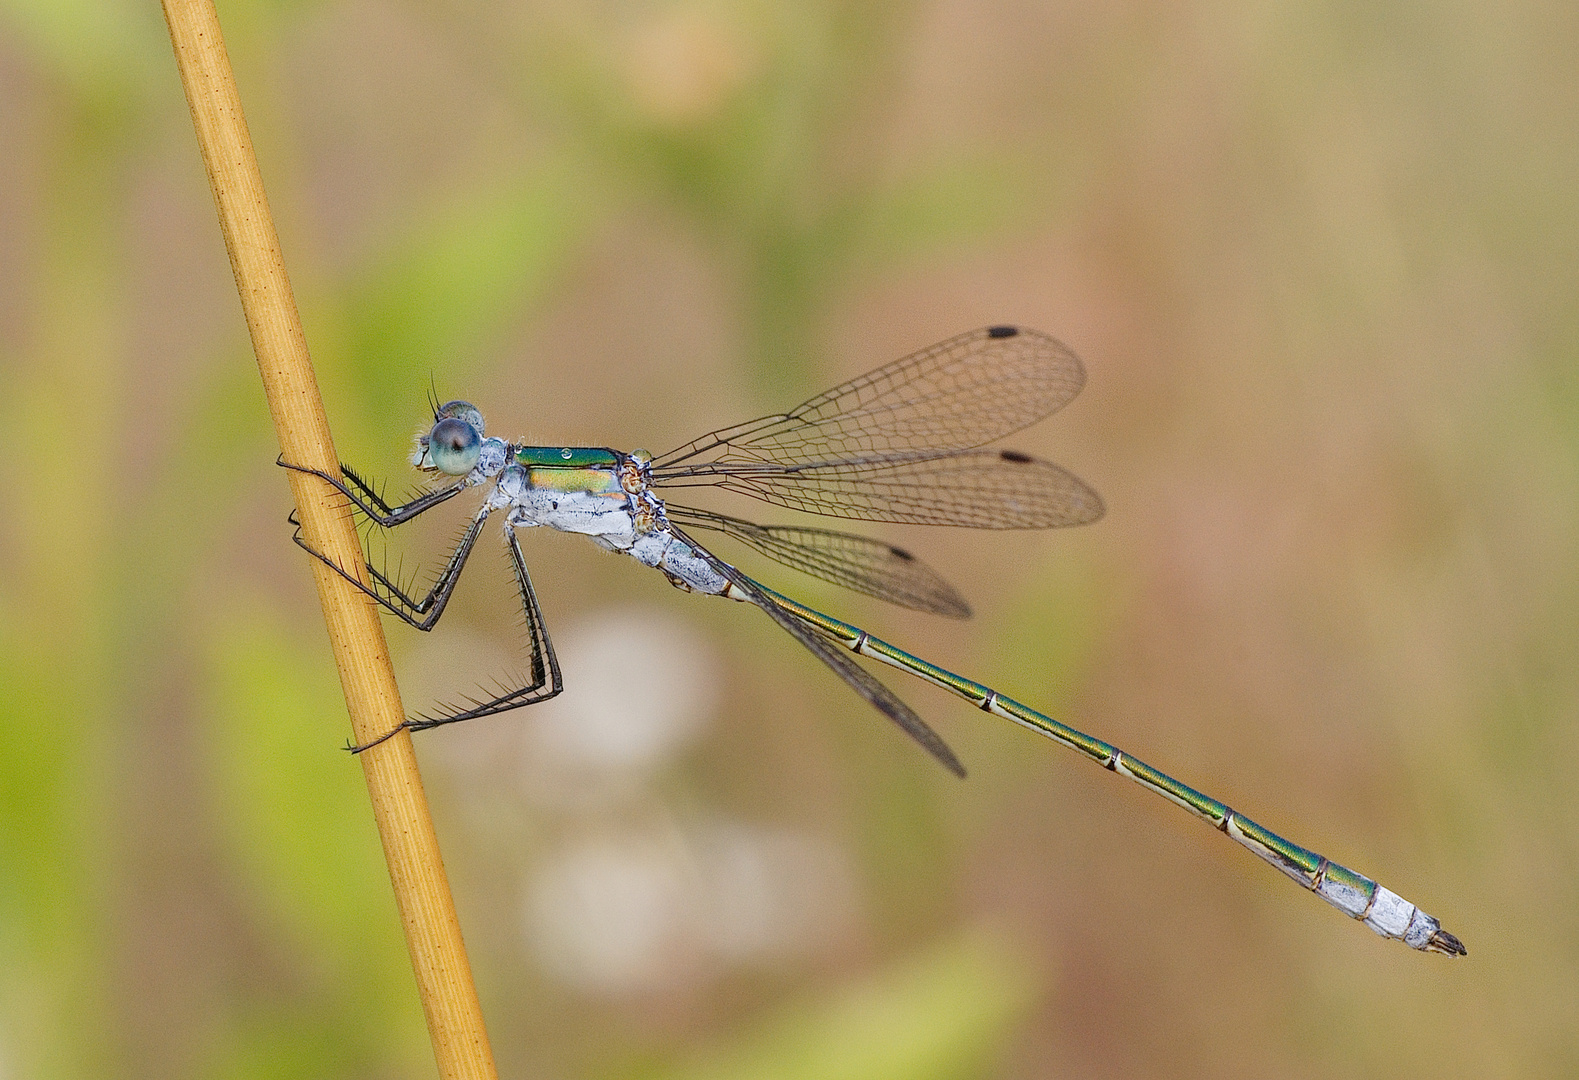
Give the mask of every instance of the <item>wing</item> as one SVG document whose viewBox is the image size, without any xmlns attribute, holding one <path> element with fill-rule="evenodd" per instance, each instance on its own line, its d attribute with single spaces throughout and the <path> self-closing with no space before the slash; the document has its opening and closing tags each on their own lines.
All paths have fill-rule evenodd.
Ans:
<svg viewBox="0 0 1579 1080">
<path fill-rule="evenodd" d="M 706 435 L 655 460 L 653 472 L 655 479 L 689 462 L 736 461 L 803 464 L 820 460 L 891 454 L 944 453 L 981 446 L 1027 426 L 1059 409 L 1079 392 L 1086 376 L 1079 358 L 1066 346 L 1040 331 L 1002 326 L 965 333 L 872 371 L 813 398 L 788 413 L 765 417 Z"/>
<path fill-rule="evenodd" d="M 963 526 L 990 529 L 1049 528 L 1087 523 L 1101 517 L 1105 510 L 1100 496 L 1084 482 L 1057 465 L 1010 450 L 974 450 L 909 459 L 877 458 L 820 461 L 802 465 L 715 466 L 664 481 L 666 486 L 716 486 L 785 507 L 823 515 L 873 521 Z"/>
<path fill-rule="evenodd" d="M 885 685 L 858 663 L 855 658 L 821 632 L 776 604 L 753 580 L 707 551 L 676 527 L 674 532 L 699 554 L 740 592 L 829 667 L 859 695 L 891 720 L 954 774 L 962 778 L 967 774 L 958 758 L 937 733 Z"/>
<path fill-rule="evenodd" d="M 792 526 L 768 526 L 671 503 L 666 507 L 669 518 L 688 527 L 709 529 L 729 535 L 768 557 L 812 576 L 910 609 L 962 619 L 970 617 L 970 607 L 956 591 L 931 568 L 906 551 L 872 538 L 827 530 Z"/>
</svg>

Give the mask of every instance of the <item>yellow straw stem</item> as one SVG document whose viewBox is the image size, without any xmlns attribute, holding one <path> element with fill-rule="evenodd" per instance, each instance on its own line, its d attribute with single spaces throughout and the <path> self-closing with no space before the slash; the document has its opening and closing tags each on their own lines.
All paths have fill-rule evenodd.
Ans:
<svg viewBox="0 0 1579 1080">
<path fill-rule="evenodd" d="M 212 0 L 163 0 L 164 13 L 284 460 L 335 474 L 339 465 Z M 496 1072 L 441 856 L 408 731 L 404 731 L 360 755 L 441 1078 L 493 1078 Z M 317 560 L 311 561 L 356 741 L 365 744 L 396 728 L 405 717 L 378 614 L 369 598 Z M 282 470 L 289 480 L 307 543 L 367 581 L 358 535 L 345 501 L 330 486 L 307 474 Z"/>
</svg>

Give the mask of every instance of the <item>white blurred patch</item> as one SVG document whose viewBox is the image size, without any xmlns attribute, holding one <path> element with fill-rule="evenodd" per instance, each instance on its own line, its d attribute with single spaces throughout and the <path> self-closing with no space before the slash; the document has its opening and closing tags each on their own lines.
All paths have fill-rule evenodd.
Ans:
<svg viewBox="0 0 1579 1080">
<path fill-rule="evenodd" d="M 594 809 L 629 796 L 652 774 L 697 738 L 715 716 L 721 694 L 722 666 L 705 639 L 680 617 L 641 608 L 613 608 L 591 613 L 550 628 L 565 688 L 556 698 L 501 714 L 419 734 L 419 741 L 445 768 L 474 778 L 489 773 L 506 778 L 540 806 L 574 811 Z M 408 711 L 427 711 L 436 700 L 455 702 L 500 692 L 492 682 L 525 668 L 497 639 L 456 624 L 422 640 L 403 674 Z"/>
<path fill-rule="evenodd" d="M 537 865 L 529 878 L 525 926 L 528 942 L 549 974 L 583 991 L 613 995 L 661 989 L 706 970 L 729 964 L 772 962 L 838 944 L 856 924 L 857 891 L 849 862 L 840 847 L 804 831 L 733 823 L 716 823 L 683 832 L 634 829 L 604 835 L 571 847 Z"/>
<path fill-rule="evenodd" d="M 695 928 L 708 950 L 728 962 L 772 959 L 804 952 L 826 933 L 834 937 L 851 926 L 856 902 L 855 877 L 842 849 L 825 839 L 801 830 L 719 822 L 695 836 L 698 893 L 693 897 Z"/>
<path fill-rule="evenodd" d="M 555 640 L 566 689 L 559 697 L 530 708 L 520 747 L 521 774 L 526 792 L 541 803 L 563 808 L 589 808 L 624 796 L 698 736 L 713 718 L 720 696 L 721 666 L 705 640 L 680 618 L 644 609 L 624 608 L 601 611 L 569 624 Z"/>
<path fill-rule="evenodd" d="M 679 863 L 660 849 L 627 837 L 592 842 L 570 849 L 538 866 L 531 877 L 527 905 L 527 937 L 546 970 L 562 981 L 584 989 L 619 992 L 657 987 L 681 957 L 679 923 L 684 916 L 686 887 Z"/>
<path fill-rule="evenodd" d="M 535 706 L 424 735 L 423 743 L 453 775 L 477 837 L 498 845 L 499 859 L 517 858 L 524 890 L 523 927 L 526 943 L 549 975 L 585 993 L 615 996 L 675 988 L 731 966 L 779 963 L 847 942 L 858 924 L 859 890 L 849 859 L 839 845 L 808 831 L 703 817 L 697 825 L 675 826 L 652 782 L 712 722 L 721 698 L 722 665 L 706 640 L 678 616 L 645 608 L 604 609 L 551 627 L 566 689 L 559 697 Z M 423 643 L 409 684 L 433 695 L 437 683 L 451 699 L 477 681 L 479 664 L 502 665 L 501 644 L 456 628 Z"/>
</svg>

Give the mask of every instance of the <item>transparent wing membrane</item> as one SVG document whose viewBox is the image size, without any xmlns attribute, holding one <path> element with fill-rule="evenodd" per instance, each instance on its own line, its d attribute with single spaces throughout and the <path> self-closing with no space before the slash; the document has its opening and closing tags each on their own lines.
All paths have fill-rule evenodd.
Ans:
<svg viewBox="0 0 1579 1080">
<path fill-rule="evenodd" d="M 715 432 L 655 460 L 650 475 L 659 487 L 716 486 L 792 509 L 843 518 L 998 529 L 1043 528 L 1087 523 L 1101 516 L 1104 506 L 1094 491 L 1060 466 L 1013 452 L 975 449 L 1044 418 L 1071 400 L 1084 384 L 1084 369 L 1074 353 L 1047 334 L 1013 327 L 993 327 L 960 335 L 883 367 L 808 400 L 794 410 Z"/>
<path fill-rule="evenodd" d="M 655 460 L 655 477 L 682 464 L 710 461 L 748 461 L 790 464 L 887 454 L 942 453 L 985 445 L 1042 419 L 1070 401 L 1084 385 L 1084 369 L 1076 355 L 1056 339 L 1037 331 L 1012 327 L 994 327 L 965 333 L 893 362 L 817 396 L 785 414 L 769 416 L 704 436 Z"/>
<path fill-rule="evenodd" d="M 715 486 L 781 506 L 822 515 L 872 521 L 962 526 L 989 529 L 1033 529 L 1085 524 L 1102 516 L 1105 507 L 1096 492 L 1062 467 L 1012 451 L 975 450 L 940 456 L 826 461 L 797 466 L 728 466 L 659 481 L 668 487 Z"/>
<path fill-rule="evenodd" d="M 952 586 L 928 566 L 904 550 L 875 539 L 829 530 L 791 526 L 765 526 L 716 513 L 668 504 L 669 518 L 689 528 L 709 529 L 730 536 L 771 559 L 834 584 L 914 610 L 956 618 L 969 618 L 971 608 Z"/>
</svg>

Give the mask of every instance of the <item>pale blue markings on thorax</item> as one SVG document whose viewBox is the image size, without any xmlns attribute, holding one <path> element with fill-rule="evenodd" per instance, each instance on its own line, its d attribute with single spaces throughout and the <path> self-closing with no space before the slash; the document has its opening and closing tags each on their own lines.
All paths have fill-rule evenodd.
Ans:
<svg viewBox="0 0 1579 1080">
<path fill-rule="evenodd" d="M 539 526 L 590 536 L 607 548 L 628 550 L 637 533 L 629 495 L 622 487 L 611 459 L 609 467 L 559 467 L 523 464 L 521 451 L 516 450 L 515 462 L 503 470 L 497 489 L 499 502 L 510 507 L 510 524 L 522 527 Z"/>
<path fill-rule="evenodd" d="M 504 440 L 494 437 L 482 440 L 478 463 L 473 472 L 473 478 L 469 478 L 467 483 L 477 483 L 484 479 L 498 475 L 504 468 L 508 454 L 508 447 Z"/>
</svg>

